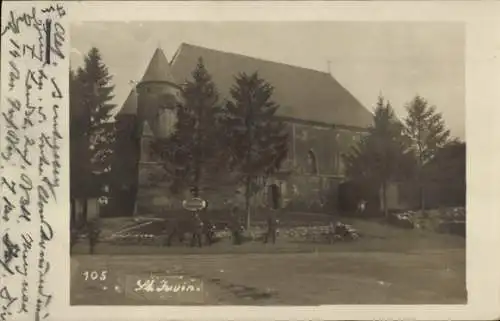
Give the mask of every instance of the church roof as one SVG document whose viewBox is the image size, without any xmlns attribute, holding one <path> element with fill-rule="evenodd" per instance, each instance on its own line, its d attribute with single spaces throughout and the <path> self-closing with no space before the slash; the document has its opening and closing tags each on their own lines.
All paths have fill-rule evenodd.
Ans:
<svg viewBox="0 0 500 321">
<path fill-rule="evenodd" d="M 147 68 L 141 81 L 142 82 L 167 82 L 173 84 L 177 84 L 171 72 L 170 64 L 165 56 L 164 52 L 159 48 L 157 48 L 154 53 Z"/>
<path fill-rule="evenodd" d="M 273 100 L 280 105 L 276 115 L 292 118 L 331 124 L 366 128 L 372 124 L 373 116 L 353 95 L 328 73 L 254 58 L 242 55 L 205 48 L 183 43 L 180 47 L 171 63 L 172 74 L 177 81 L 184 82 L 191 79 L 191 73 L 195 67 L 200 57 L 202 57 L 206 68 L 213 78 L 221 97 L 230 98 L 229 90 L 234 83 L 234 76 L 241 72 L 249 74 L 257 71 L 259 75 L 271 84 L 274 88 Z"/>
<path fill-rule="evenodd" d="M 170 65 L 165 55 L 161 49 L 157 48 L 154 53 L 142 78 L 141 83 L 148 82 L 164 82 L 172 84 L 177 85 L 176 81 L 172 75 Z M 118 111 L 117 116 L 124 115 L 136 115 L 138 106 L 137 101 L 137 92 L 133 89 L 128 96 L 119 112 Z"/>
<path fill-rule="evenodd" d="M 138 106 L 137 103 L 137 94 L 135 90 L 136 89 L 132 89 L 130 93 L 124 103 L 122 107 L 118 113 L 118 115 L 136 115 Z"/>
</svg>

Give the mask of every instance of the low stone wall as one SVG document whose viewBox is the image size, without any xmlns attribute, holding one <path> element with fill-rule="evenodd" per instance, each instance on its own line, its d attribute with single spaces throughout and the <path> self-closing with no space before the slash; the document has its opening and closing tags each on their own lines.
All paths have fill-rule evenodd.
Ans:
<svg viewBox="0 0 500 321">
<path fill-rule="evenodd" d="M 415 228 L 429 230 L 441 233 L 453 234 L 465 237 L 466 231 L 466 210 L 462 207 L 457 207 L 455 208 L 448 208 L 429 210 L 424 212 L 416 211 L 407 211 L 393 214 L 390 216 L 389 223 L 398 227 L 414 229 Z"/>
</svg>

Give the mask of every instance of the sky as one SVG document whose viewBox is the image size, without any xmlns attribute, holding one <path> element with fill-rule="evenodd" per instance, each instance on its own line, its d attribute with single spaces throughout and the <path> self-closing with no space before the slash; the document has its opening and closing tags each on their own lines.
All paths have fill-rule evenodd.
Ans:
<svg viewBox="0 0 500 321">
<path fill-rule="evenodd" d="M 316 22 L 179 22 L 169 21 L 165 22 L 88 22 L 71 25 L 71 64 L 74 69 L 82 64 L 84 55 L 94 46 L 100 50 L 104 61 L 113 77 L 115 88 L 114 104 L 121 106 L 132 88 L 131 82 L 140 80 L 156 48 L 161 47 L 169 60 L 182 42 L 298 66 L 328 72 L 358 99 L 371 112 L 380 94 L 390 101 L 399 118 L 406 117 L 405 105 L 417 94 L 423 97 L 441 113 L 452 135 L 465 141 L 465 29 L 463 24 L 447 22 Z"/>
</svg>

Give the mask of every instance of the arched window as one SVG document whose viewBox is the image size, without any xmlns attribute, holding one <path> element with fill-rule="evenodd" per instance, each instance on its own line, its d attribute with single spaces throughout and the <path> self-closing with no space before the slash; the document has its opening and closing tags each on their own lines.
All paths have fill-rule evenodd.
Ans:
<svg viewBox="0 0 500 321">
<path fill-rule="evenodd" d="M 308 152 L 307 158 L 308 164 L 308 172 L 311 174 L 316 175 L 318 174 L 317 161 L 316 156 L 313 150 L 311 148 Z"/>
</svg>

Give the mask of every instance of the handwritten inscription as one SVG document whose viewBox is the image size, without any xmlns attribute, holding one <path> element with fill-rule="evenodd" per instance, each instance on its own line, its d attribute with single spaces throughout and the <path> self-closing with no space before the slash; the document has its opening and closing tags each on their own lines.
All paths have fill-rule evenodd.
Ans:
<svg viewBox="0 0 500 321">
<path fill-rule="evenodd" d="M 65 50 L 67 43 L 64 21 L 67 14 L 63 4 L 55 3 L 50 6 L 26 3 L 21 5 L 2 6 L 8 11 L 7 20 L 2 22 L 1 30 L 3 53 L 2 79 L 7 82 L 2 97 L 0 127 L 4 129 L 1 133 L 0 152 L 1 170 L 0 245 L 0 277 L 2 281 L 0 289 L 0 320 L 24 320 L 33 316 L 36 321 L 48 318 L 53 295 L 47 280 L 51 270 L 51 263 L 48 257 L 56 232 L 51 223 L 54 217 L 53 211 L 61 183 L 61 144 L 64 138 L 60 130 L 61 126 L 60 112 L 67 100 L 61 89 L 61 84 L 67 79 L 61 79 L 59 75 L 66 75 L 62 62 L 66 59 Z M 14 7 L 19 9 L 9 10 Z"/>
<path fill-rule="evenodd" d="M 2 241 L 4 249 L 3 256 L 3 260 L 0 260 L 0 263 L 8 273 L 12 275 L 14 274 L 14 270 L 10 267 L 11 262 L 13 259 L 18 257 L 18 253 L 20 250 L 19 246 L 16 244 L 12 243 L 10 236 L 8 232 L 5 232 L 4 237 L 3 235 Z"/>
</svg>

